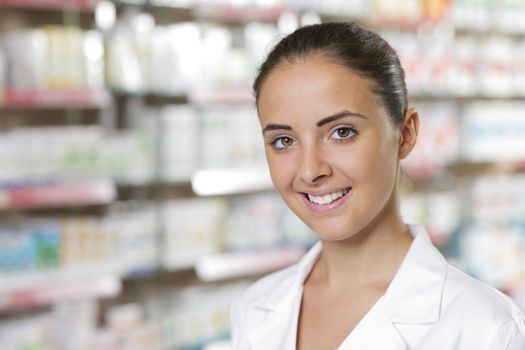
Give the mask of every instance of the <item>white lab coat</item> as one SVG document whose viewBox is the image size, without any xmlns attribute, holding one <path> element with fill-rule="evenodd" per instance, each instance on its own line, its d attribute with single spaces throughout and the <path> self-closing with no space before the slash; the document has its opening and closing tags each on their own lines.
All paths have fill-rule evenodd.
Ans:
<svg viewBox="0 0 525 350">
<path fill-rule="evenodd" d="M 432 244 L 423 226 L 408 225 L 414 239 L 399 269 L 386 291 L 336 350 L 525 350 L 525 315 L 512 299 L 495 289 L 471 277 L 448 264 L 444 257 Z M 295 350 L 298 318 L 304 281 L 322 251 L 321 242 L 317 242 L 297 264 L 264 277 L 251 285 L 231 307 L 231 336 L 234 350 Z"/>
</svg>

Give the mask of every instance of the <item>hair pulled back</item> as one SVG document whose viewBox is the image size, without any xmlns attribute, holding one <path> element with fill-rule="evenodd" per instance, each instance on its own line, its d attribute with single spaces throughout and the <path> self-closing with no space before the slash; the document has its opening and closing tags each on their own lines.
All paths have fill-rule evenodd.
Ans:
<svg viewBox="0 0 525 350">
<path fill-rule="evenodd" d="M 261 66 L 253 85 L 253 89 L 257 105 L 262 86 L 269 74 L 280 65 L 286 63 L 291 63 L 315 54 L 322 54 L 333 61 L 350 69 L 371 81 L 374 92 L 389 114 L 395 125 L 399 125 L 403 120 L 407 109 L 407 92 L 404 73 L 397 53 L 385 40 L 375 33 L 360 26 L 354 22 L 331 22 L 301 27 L 283 38 L 274 46 Z"/>
</svg>

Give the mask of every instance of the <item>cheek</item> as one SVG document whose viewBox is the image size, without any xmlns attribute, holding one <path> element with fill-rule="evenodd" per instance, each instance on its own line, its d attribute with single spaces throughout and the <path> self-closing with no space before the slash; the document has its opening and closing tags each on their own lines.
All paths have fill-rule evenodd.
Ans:
<svg viewBox="0 0 525 350">
<path fill-rule="evenodd" d="M 333 163 L 350 177 L 357 181 L 384 181 L 394 174 L 395 166 L 397 159 L 395 155 L 394 147 L 391 143 L 384 139 L 368 137 L 367 139 L 339 151 L 333 157 Z"/>
<path fill-rule="evenodd" d="M 286 154 L 277 154 L 272 150 L 266 150 L 266 157 L 272 180 L 273 184 L 279 192 L 283 192 L 287 187 L 291 186 L 294 176 L 296 170 L 294 164 L 293 158 Z"/>
</svg>

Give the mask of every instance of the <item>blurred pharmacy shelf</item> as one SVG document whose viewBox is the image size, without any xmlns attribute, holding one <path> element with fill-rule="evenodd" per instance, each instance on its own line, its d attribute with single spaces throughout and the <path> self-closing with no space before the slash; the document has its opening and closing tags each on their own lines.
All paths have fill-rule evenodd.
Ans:
<svg viewBox="0 0 525 350">
<path fill-rule="evenodd" d="M 8 89 L 0 93 L 0 108 L 42 109 L 55 108 L 71 108 L 98 109 L 107 108 L 111 98 L 111 94 L 106 91 L 72 90 L 49 90 L 45 91 L 41 90 L 18 90 Z"/>
<path fill-rule="evenodd" d="M 197 275 L 201 280 L 206 282 L 234 278 L 259 275 L 287 267 L 299 261 L 306 251 L 296 248 L 277 248 L 270 250 L 238 252 L 233 252 L 221 254 L 212 254 L 201 257 L 197 262 L 195 268 Z"/>
<path fill-rule="evenodd" d="M 99 267 L 88 270 L 84 269 L 59 270 L 47 272 L 25 273 L 0 273 L 0 312 L 9 312 L 39 306 L 43 306 L 57 302 L 64 302 L 87 299 L 112 297 L 118 295 L 121 290 L 121 282 L 117 273 L 112 273 L 110 267 Z"/>
<path fill-rule="evenodd" d="M 0 7 L 13 7 L 26 8 L 49 9 L 54 9 L 61 10 L 68 9 L 86 11 L 90 11 L 94 9 L 98 1 L 99 0 L 0 0 Z"/>
<path fill-rule="evenodd" d="M 115 200 L 116 196 L 116 188 L 114 182 L 109 180 L 101 179 L 99 180 L 91 180 L 41 184 L 25 185 L 14 187 L 0 187 L 0 209 L 4 210 L 21 209 L 33 209 L 82 206 L 108 204 Z"/>
<path fill-rule="evenodd" d="M 200 196 L 227 195 L 232 194 L 270 190 L 272 189 L 272 182 L 267 167 L 262 167 L 258 168 L 244 168 L 206 169 L 198 170 L 191 176 L 191 185 L 194 193 Z"/>
<path fill-rule="evenodd" d="M 241 23 L 246 22 L 263 22 L 277 23 L 283 14 L 296 12 L 293 6 L 279 6 L 259 7 L 251 5 L 245 6 L 240 6 L 224 4 L 225 5 L 199 5 L 195 7 L 193 12 L 197 18 L 202 19 L 213 20 L 225 23 L 233 22 L 237 22 Z"/>
<path fill-rule="evenodd" d="M 524 242 L 523 196 L 525 161 L 524 112 L 525 70 L 525 4 L 509 0 L 494 3 L 470 1 L 410 1 L 329 0 L 266 2 L 159 0 L 100 1 L 80 0 L 0 1 L 1 22 L 7 29 L 0 34 L 0 111 L 1 117 L 0 160 L 0 208 L 6 219 L 0 223 L 0 312 L 6 312 L 51 304 L 44 319 L 13 312 L 23 323 L 0 323 L 0 341 L 35 340 L 23 345 L 67 343 L 62 337 L 38 334 L 43 329 L 54 328 L 78 340 L 89 329 L 87 345 L 68 348 L 95 348 L 198 349 L 227 338 L 229 306 L 256 277 L 295 263 L 318 237 L 288 209 L 273 188 L 264 158 L 264 148 L 250 84 L 254 73 L 274 39 L 304 24 L 333 20 L 356 20 L 382 33 L 399 53 L 406 72 L 410 100 L 422 117 L 417 147 L 402 165 L 411 189 L 402 203 L 406 222 L 425 223 L 435 244 L 463 269 L 511 294 L 523 296 Z M 109 296 L 99 314 L 86 324 L 64 317 L 64 301 L 95 300 Z M 108 269 L 75 270 L 75 265 L 90 266 L 107 263 Z M 36 178 L 69 180 L 35 184 Z M 63 324 L 83 326 L 65 333 Z M 11 209 L 55 208 L 39 211 Z"/>
</svg>

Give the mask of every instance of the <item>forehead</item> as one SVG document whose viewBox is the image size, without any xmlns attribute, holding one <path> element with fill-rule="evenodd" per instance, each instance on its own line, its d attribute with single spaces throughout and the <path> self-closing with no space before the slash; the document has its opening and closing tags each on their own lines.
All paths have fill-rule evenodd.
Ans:
<svg viewBox="0 0 525 350">
<path fill-rule="evenodd" d="M 285 119 L 300 116 L 304 118 L 309 116 L 317 118 L 326 116 L 344 109 L 371 116 L 379 116 L 385 113 L 373 89 L 373 84 L 371 80 L 344 66 L 335 62 L 323 55 L 316 55 L 290 62 L 282 63 L 273 69 L 268 75 L 262 85 L 258 101 L 258 108 L 261 121 L 278 118 L 281 122 Z"/>
</svg>

